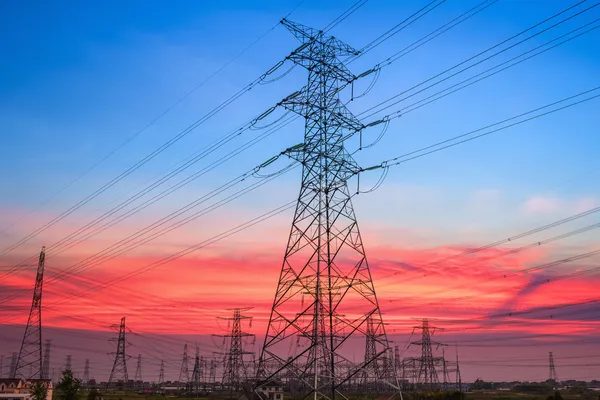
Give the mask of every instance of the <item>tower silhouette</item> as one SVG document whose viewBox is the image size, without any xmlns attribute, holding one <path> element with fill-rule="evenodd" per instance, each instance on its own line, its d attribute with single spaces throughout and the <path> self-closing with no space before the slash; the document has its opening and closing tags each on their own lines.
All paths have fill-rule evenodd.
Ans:
<svg viewBox="0 0 600 400">
<path fill-rule="evenodd" d="M 191 381 L 190 386 L 190 391 L 196 394 L 200 393 L 199 392 L 200 384 L 200 362 L 199 349 L 197 345 L 196 347 L 195 358 Z"/>
<path fill-rule="evenodd" d="M 178 381 L 181 383 L 188 383 L 190 379 L 189 375 L 188 356 L 188 347 L 185 343 L 183 353 L 182 364 Z"/>
<path fill-rule="evenodd" d="M 13 352 L 11 358 L 11 360 L 9 370 L 9 377 L 13 378 L 15 375 L 17 360 L 17 353 L 15 352 Z"/>
<path fill-rule="evenodd" d="M 45 247 L 42 247 L 38 260 L 37 270 L 32 303 L 26 327 L 22 341 L 21 346 L 14 370 L 11 375 L 11 378 L 23 378 L 28 379 L 37 378 L 41 378 L 42 372 L 42 317 L 41 310 L 44 268 L 45 258 Z"/>
<path fill-rule="evenodd" d="M 85 361 L 83 379 L 83 383 L 84 385 L 88 385 L 90 380 L 89 361 L 89 359 L 86 359 Z"/>
<path fill-rule="evenodd" d="M 142 358 L 141 354 L 138 354 L 138 355 L 134 380 L 140 387 L 143 382 L 142 373 Z"/>
<path fill-rule="evenodd" d="M 244 359 L 244 356 L 252 355 L 252 352 L 244 351 L 244 344 L 243 342 L 245 338 L 254 338 L 254 335 L 243 331 L 242 326 L 242 321 L 246 320 L 250 322 L 252 317 L 242 315 L 242 312 L 251 308 L 236 308 L 228 310 L 233 312 L 233 317 L 219 317 L 228 321 L 231 328 L 229 333 L 222 336 L 227 340 L 228 348 L 224 358 L 223 383 L 224 387 L 234 391 L 239 391 L 242 387 L 242 382 L 248 378 L 248 372 L 247 370 L 249 362 Z"/>
<path fill-rule="evenodd" d="M 48 379 L 50 378 L 49 374 L 50 370 L 50 360 L 51 344 L 51 340 L 45 340 L 45 345 L 43 363 L 41 379 Z"/>
<path fill-rule="evenodd" d="M 164 384 L 164 360 L 161 360 L 159 376 L 158 381 L 158 385 L 160 386 Z"/>
<path fill-rule="evenodd" d="M 125 384 L 129 381 L 127 369 L 126 342 L 125 332 L 126 334 L 126 318 L 122 316 L 119 328 L 119 335 L 117 339 L 117 349 L 115 354 L 115 358 L 107 384 L 109 385 L 114 382 L 121 382 Z M 114 342 L 115 338 L 110 340 Z M 112 326 L 116 328 L 116 325 Z"/>
<path fill-rule="evenodd" d="M 549 352 L 549 381 L 553 382 L 555 385 L 559 383 L 554 361 L 553 352 Z"/>
<path fill-rule="evenodd" d="M 442 344 L 431 340 L 431 336 L 435 333 L 438 328 L 430 327 L 428 319 L 423 319 L 421 326 L 416 326 L 415 329 L 420 329 L 422 333 L 420 341 L 411 342 L 412 345 L 416 345 L 421 347 L 421 355 L 418 359 L 418 371 L 416 371 L 416 377 L 419 388 L 428 391 L 434 391 L 440 389 L 438 373 L 437 372 L 436 366 L 441 364 L 444 369 L 444 379 L 446 379 L 446 368 L 444 367 L 445 361 L 443 357 L 433 357 L 432 345 L 440 346 Z"/>
<path fill-rule="evenodd" d="M 353 207 L 347 181 L 362 170 L 344 147 L 344 141 L 365 127 L 339 100 L 339 92 L 356 79 L 338 57 L 358 55 L 357 51 L 335 38 L 324 33 L 283 19 L 282 23 L 302 44 L 291 54 L 290 60 L 308 70 L 308 85 L 288 97 L 280 104 L 305 118 L 304 142 L 287 150 L 285 154 L 303 164 L 302 181 L 267 330 L 259 359 L 258 379 L 255 392 L 260 395 L 263 387 L 283 376 L 293 376 L 295 392 L 292 396 L 298 398 L 312 397 L 333 399 L 342 396 L 352 379 L 388 355 L 389 346 L 366 256 Z M 348 368 L 352 361 L 348 357 L 360 344 L 364 344 L 367 336 L 374 339 L 375 350 L 365 360 Z M 390 381 L 381 375 L 375 378 L 382 383 L 385 390 L 394 392 L 399 389 L 397 379 Z M 366 334 L 369 320 L 373 320 L 370 335 Z M 288 358 L 287 353 L 292 348 L 293 356 Z"/>
<path fill-rule="evenodd" d="M 72 355 L 68 355 L 66 356 L 65 365 L 65 370 L 70 371 L 72 371 Z"/>
</svg>

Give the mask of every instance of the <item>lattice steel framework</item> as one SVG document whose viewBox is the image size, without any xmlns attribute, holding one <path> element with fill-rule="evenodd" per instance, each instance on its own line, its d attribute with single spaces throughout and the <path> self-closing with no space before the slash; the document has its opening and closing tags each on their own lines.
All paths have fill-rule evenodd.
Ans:
<svg viewBox="0 0 600 400">
<path fill-rule="evenodd" d="M 553 384 L 558 384 L 559 382 L 555 366 L 553 354 L 552 352 L 549 352 L 549 380 L 553 382 L 555 383 Z"/>
<path fill-rule="evenodd" d="M 45 253 L 45 247 L 42 247 L 39 257 L 33 296 L 32 303 L 21 346 L 14 370 L 12 371 L 11 378 L 23 378 L 28 379 L 37 378 L 41 378 L 43 365 L 42 355 L 42 315 L 41 311 Z"/>
<path fill-rule="evenodd" d="M 143 382 L 142 371 L 142 358 L 141 354 L 138 354 L 136 369 L 134 377 L 134 381 L 138 383 L 141 382 Z"/>
<path fill-rule="evenodd" d="M 241 314 L 251 308 L 236 308 L 228 310 L 233 312 L 233 316 L 225 318 L 221 317 L 219 318 L 230 322 L 230 332 L 223 337 L 228 340 L 228 347 L 224 359 L 223 379 L 222 383 L 225 388 L 236 391 L 241 390 L 243 382 L 248 378 L 248 368 L 251 363 L 250 360 L 246 361 L 243 357 L 255 354 L 244 350 L 244 339 L 250 338 L 254 338 L 254 335 L 244 331 L 242 328 L 242 320 L 252 321 L 252 317 Z"/>
<path fill-rule="evenodd" d="M 11 359 L 9 369 L 9 377 L 14 377 L 15 375 L 17 362 L 17 358 L 18 356 L 16 352 L 13 352 L 11 356 Z"/>
<path fill-rule="evenodd" d="M 160 386 L 164 384 L 164 360 L 161 360 L 159 375 L 158 381 L 158 385 Z"/>
<path fill-rule="evenodd" d="M 48 379 L 51 377 L 49 376 L 50 370 L 50 364 L 51 344 L 51 340 L 46 340 L 45 343 L 44 356 L 43 360 L 42 373 L 41 378 L 44 379 Z"/>
<path fill-rule="evenodd" d="M 440 384 L 437 369 L 438 366 L 442 366 L 445 374 L 445 361 L 443 357 L 433 357 L 432 345 L 441 346 L 444 344 L 432 341 L 431 337 L 438 328 L 431 327 L 428 320 L 424 319 L 421 326 L 414 327 L 422 331 L 421 340 L 413 342 L 411 342 L 411 345 L 416 345 L 421 347 L 421 355 L 418 359 L 418 366 L 417 379 L 418 389 L 429 391 L 440 390 Z"/>
<path fill-rule="evenodd" d="M 181 368 L 178 382 L 182 383 L 183 382 L 188 383 L 190 379 L 189 373 L 188 352 L 188 347 L 185 343 L 184 347 L 182 359 L 182 364 Z"/>
<path fill-rule="evenodd" d="M 115 354 L 115 360 L 109 377 L 108 384 L 109 385 L 113 382 L 118 381 L 122 381 L 125 385 L 128 381 L 127 362 L 126 349 L 126 318 L 122 317 L 119 327 L 119 335 L 117 341 L 117 350 Z"/>
<path fill-rule="evenodd" d="M 338 58 L 359 54 L 355 49 L 322 32 L 283 19 L 282 23 L 302 44 L 289 59 L 308 70 L 308 84 L 301 90 L 284 99 L 283 106 L 305 118 L 304 143 L 291 149 L 286 154 L 303 164 L 302 182 L 265 339 L 259 360 L 258 379 L 255 392 L 260 395 L 263 387 L 283 376 L 293 376 L 294 381 L 289 386 L 294 398 L 333 399 L 351 390 L 351 380 L 361 377 L 363 371 L 388 353 L 389 346 L 347 183 L 348 179 L 361 170 L 344 146 L 344 141 L 364 128 L 363 124 L 343 105 L 338 96 L 342 88 L 357 79 Z M 373 330 L 367 335 L 374 340 L 374 348 L 361 363 L 353 364 L 351 358 L 357 349 L 364 348 L 368 329 Z M 376 378 L 385 383 L 384 388 L 393 393 L 398 389 L 397 379 L 388 382 L 383 375 Z"/>
</svg>

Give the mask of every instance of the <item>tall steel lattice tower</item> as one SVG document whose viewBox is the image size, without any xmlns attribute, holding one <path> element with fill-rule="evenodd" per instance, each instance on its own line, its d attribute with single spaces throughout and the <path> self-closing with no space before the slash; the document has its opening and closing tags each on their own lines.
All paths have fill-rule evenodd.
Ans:
<svg viewBox="0 0 600 400">
<path fill-rule="evenodd" d="M 182 364 L 181 368 L 178 382 L 183 382 L 188 383 L 190 379 L 189 375 L 188 356 L 188 347 L 185 343 L 183 353 Z"/>
<path fill-rule="evenodd" d="M 67 355 L 66 357 L 65 366 L 65 370 L 70 371 L 72 371 L 72 355 Z"/>
<path fill-rule="evenodd" d="M 126 318 L 122 317 L 119 327 L 119 335 L 117 341 L 117 350 L 115 354 L 115 359 L 107 384 L 109 385 L 116 381 L 121 381 L 124 383 L 128 383 L 128 376 L 126 360 L 127 360 L 126 353 L 126 340 L 125 336 L 126 330 Z M 113 338 L 111 341 L 115 341 Z"/>
<path fill-rule="evenodd" d="M 558 384 L 559 382 L 555 366 L 553 354 L 552 352 L 549 352 L 549 381 L 553 382 L 554 384 Z"/>
<path fill-rule="evenodd" d="M 164 384 L 164 360 L 161 360 L 159 375 L 158 381 L 158 385 L 160 386 Z"/>
<path fill-rule="evenodd" d="M 244 339 L 250 338 L 254 338 L 254 335 L 243 331 L 242 326 L 242 321 L 246 320 L 251 321 L 253 317 L 242 315 L 242 312 L 249 310 L 251 308 L 236 308 L 228 310 L 233 312 L 233 316 L 225 318 L 221 317 L 219 318 L 229 322 L 230 328 L 230 332 L 223 337 L 228 340 L 228 347 L 224 359 L 224 366 L 222 383 L 225 388 L 236 391 L 241 390 L 243 382 L 248 379 L 248 372 L 247 370 L 249 362 L 244 359 L 245 356 L 254 354 L 252 352 L 244 351 Z"/>
<path fill-rule="evenodd" d="M 50 372 L 50 362 L 51 344 L 51 340 L 46 340 L 45 343 L 44 354 L 42 370 L 41 378 L 44 379 L 48 379 L 50 378 L 49 374 Z"/>
<path fill-rule="evenodd" d="M 0 379 L 3 378 L 4 366 L 4 356 L 2 355 L 0 355 Z"/>
<path fill-rule="evenodd" d="M 24 335 L 14 371 L 10 378 L 23 378 L 27 379 L 40 378 L 42 374 L 42 319 L 41 310 L 45 253 L 45 247 L 42 247 L 39 257 L 32 303 Z"/>
<path fill-rule="evenodd" d="M 308 84 L 301 90 L 284 99 L 283 106 L 305 118 L 304 144 L 291 148 L 286 154 L 303 164 L 302 182 L 264 343 L 259 361 L 257 386 L 254 391 L 260 395 L 262 386 L 283 376 L 294 376 L 295 398 L 311 397 L 333 399 L 350 390 L 350 382 L 371 365 L 386 357 L 389 346 L 366 256 L 346 181 L 361 170 L 344 146 L 344 141 L 364 128 L 363 124 L 343 105 L 338 96 L 342 88 L 357 79 L 337 57 L 357 55 L 357 51 L 337 39 L 319 31 L 283 19 L 282 23 L 302 44 L 289 59 L 308 70 Z M 367 336 L 374 338 L 375 351 L 370 353 L 362 362 L 347 368 L 356 349 L 363 347 Z M 398 390 L 397 378 L 390 381 L 383 376 L 376 377 L 390 393 Z M 368 320 L 374 321 L 369 329 Z"/>
<path fill-rule="evenodd" d="M 85 362 L 84 367 L 83 380 L 83 384 L 86 385 L 89 383 L 90 379 L 89 360 L 90 359 L 86 359 Z"/>
</svg>

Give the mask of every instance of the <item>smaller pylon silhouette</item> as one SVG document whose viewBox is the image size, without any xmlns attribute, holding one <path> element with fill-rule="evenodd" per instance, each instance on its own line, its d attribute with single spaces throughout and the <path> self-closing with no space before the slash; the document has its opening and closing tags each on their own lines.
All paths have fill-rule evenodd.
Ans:
<svg viewBox="0 0 600 400">
<path fill-rule="evenodd" d="M 14 377 L 15 375 L 17 359 L 17 353 L 15 352 L 13 352 L 11 357 L 11 361 L 9 369 L 9 377 Z"/>
<path fill-rule="evenodd" d="M 121 381 L 124 383 L 128 383 L 128 377 L 126 359 L 127 361 L 126 352 L 126 341 L 125 337 L 126 329 L 126 318 L 122 317 L 119 327 L 119 335 L 117 340 L 117 350 L 115 354 L 115 360 L 110 374 L 109 379 L 107 384 L 109 385 L 113 382 L 117 381 Z M 115 341 L 115 339 L 111 339 L 111 341 Z"/>
<path fill-rule="evenodd" d="M 134 379 L 135 382 L 141 385 L 142 381 L 143 383 L 142 372 L 142 358 L 141 354 L 138 354 L 138 355 L 135 374 Z"/>
<path fill-rule="evenodd" d="M 159 376 L 158 381 L 158 385 L 161 386 L 164 382 L 164 360 L 161 360 Z"/>
<path fill-rule="evenodd" d="M 182 364 L 181 368 L 178 382 L 183 383 L 188 383 L 190 379 L 189 375 L 188 356 L 188 347 L 185 343 L 183 353 Z"/>
<path fill-rule="evenodd" d="M 85 361 L 83 378 L 83 382 L 86 386 L 88 384 L 90 380 L 89 373 L 89 359 L 86 359 Z"/>
<path fill-rule="evenodd" d="M 365 366 L 363 374 L 363 383 L 365 386 L 365 390 L 369 390 L 370 385 L 375 385 L 380 375 L 379 368 L 384 367 L 379 364 L 383 360 L 377 359 L 376 339 L 375 335 L 374 322 L 373 318 L 368 318 L 366 321 L 365 350 L 365 360 L 373 360 L 372 362 Z M 374 390 L 377 388 L 371 388 L 370 389 Z"/>
<path fill-rule="evenodd" d="M 233 312 L 233 317 L 218 317 L 223 320 L 227 320 L 231 327 L 230 331 L 227 335 L 223 335 L 224 339 L 229 339 L 228 347 L 228 351 L 225 355 L 224 360 L 223 380 L 222 382 L 224 386 L 233 391 L 240 391 L 243 381 L 248 378 L 246 361 L 243 356 L 253 354 L 252 352 L 244 351 L 243 346 L 243 339 L 249 337 L 254 338 L 254 335 L 243 331 L 242 326 L 242 321 L 247 320 L 251 326 L 252 317 L 242 315 L 242 312 L 252 308 L 235 308 L 227 310 Z"/>
<path fill-rule="evenodd" d="M 209 375 L 209 380 L 211 384 L 215 384 L 216 382 L 216 360 L 215 358 L 211 358 L 210 362 Z"/>
<path fill-rule="evenodd" d="M 190 389 L 192 392 L 197 394 L 199 392 L 200 382 L 200 364 L 199 349 L 196 345 L 195 361 L 194 364 Z"/>
<path fill-rule="evenodd" d="M 42 373 L 42 317 L 41 313 L 42 307 L 42 295 L 45 257 L 45 247 L 42 247 L 38 260 L 38 264 L 31 308 L 21 345 L 15 368 L 10 378 L 23 378 L 27 379 L 40 378 Z"/>
<path fill-rule="evenodd" d="M 42 369 L 42 373 L 41 378 L 44 379 L 49 379 L 50 356 L 51 348 L 51 340 L 46 340 L 45 343 L 44 355 Z"/>
<path fill-rule="evenodd" d="M 67 355 L 66 358 L 65 366 L 65 370 L 70 371 L 72 371 L 72 357 L 71 355 Z"/>
<path fill-rule="evenodd" d="M 418 365 L 417 381 L 421 388 L 427 391 L 432 391 L 439 390 L 439 379 L 436 367 L 438 365 L 445 362 L 443 357 L 433 357 L 432 345 L 442 346 L 443 344 L 430 340 L 432 335 L 436 332 L 437 328 L 430 326 L 427 319 L 423 319 L 421 326 L 417 326 L 413 329 L 422 329 L 422 335 L 421 340 L 410 343 L 421 347 L 421 355 L 418 359 L 419 367 Z"/>
<path fill-rule="evenodd" d="M 549 381 L 552 381 L 555 385 L 559 383 L 559 381 L 555 367 L 554 359 L 553 354 L 552 352 L 549 352 Z"/>
<path fill-rule="evenodd" d="M 4 356 L 2 355 L 0 355 L 0 378 L 1 380 L 4 376 L 3 377 Z"/>
<path fill-rule="evenodd" d="M 456 346 L 456 381 L 459 392 L 462 393 L 462 381 L 460 369 L 459 364 L 459 360 L 458 349 Z"/>
</svg>

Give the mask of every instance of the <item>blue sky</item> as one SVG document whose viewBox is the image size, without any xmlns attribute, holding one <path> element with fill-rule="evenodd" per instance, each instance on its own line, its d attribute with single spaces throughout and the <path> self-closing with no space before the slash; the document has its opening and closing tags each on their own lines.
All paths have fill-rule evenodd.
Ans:
<svg viewBox="0 0 600 400">
<path fill-rule="evenodd" d="M 1 52 L 12 55 L 1 62 L 0 128 L 5 138 L 2 155 L 4 189 L 3 204 L 32 207 L 89 167 L 127 137 L 137 131 L 271 26 L 298 3 L 292 2 L 226 2 L 222 4 L 181 1 L 174 7 L 158 2 L 130 2 L 116 10 L 108 3 L 98 7 L 68 1 L 56 5 L 4 3 Z M 500 190 L 505 195 L 518 198 L 549 194 L 573 198 L 595 196 L 588 176 L 559 190 L 553 187 L 599 166 L 594 157 L 598 140 L 591 130 L 599 118 L 593 115 L 597 105 L 593 103 L 420 160 L 392 170 L 385 184 L 442 189 L 448 199 L 481 190 Z M 388 158 L 593 87 L 600 63 L 593 49 L 598 45 L 598 32 L 594 32 L 393 122 L 384 140 L 360 159 L 363 164 Z M 381 77 L 371 94 L 352 105 L 357 112 L 425 79 L 563 8 L 564 2 L 500 1 L 473 18 L 382 71 Z M 56 200 L 53 209 L 62 207 L 140 158 L 253 79 L 296 46 L 293 37 L 279 27 L 137 139 Z M 129 182 L 136 182 L 168 166 L 173 159 L 187 154 L 188 144 L 197 144 L 247 120 L 302 84 L 305 74 L 297 69 L 283 82 L 256 88 L 162 157 L 134 175 Z M 419 2 L 403 3 L 371 1 L 334 29 L 332 33 L 358 48 L 422 6 Z M 477 2 L 449 2 L 351 65 L 354 72 L 360 72 L 462 12 Z M 337 1 L 326 6 L 306 0 L 290 18 L 316 27 L 325 25 L 351 4 Z M 265 147 L 271 154 L 300 140 L 301 126 L 293 132 L 282 132 Z M 593 11 L 532 41 L 531 47 L 594 18 Z M 262 162 L 257 154 L 246 155 L 248 166 Z"/>
</svg>

